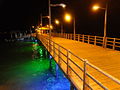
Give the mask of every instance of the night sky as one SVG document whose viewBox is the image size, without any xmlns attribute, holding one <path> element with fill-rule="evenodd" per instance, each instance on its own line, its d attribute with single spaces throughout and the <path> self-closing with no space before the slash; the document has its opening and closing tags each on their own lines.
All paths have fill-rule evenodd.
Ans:
<svg viewBox="0 0 120 90">
<path fill-rule="evenodd" d="M 107 0 L 51 0 L 51 3 L 64 3 L 68 6 L 67 7 L 66 9 L 62 9 L 61 7 L 56 7 L 52 8 L 52 23 L 54 20 L 54 18 L 58 18 L 59 19 L 63 22 L 65 31 L 71 33 L 72 33 L 73 23 L 69 24 L 65 22 L 64 23 L 63 16 L 66 11 L 67 12 L 71 13 L 76 19 L 76 32 L 79 33 L 95 35 L 99 35 L 103 36 L 104 15 L 104 10 L 100 10 L 100 9 L 97 11 L 96 12 L 92 11 L 92 8 L 93 4 L 99 3 L 101 5 L 99 6 L 105 7 L 106 2 Z M 37 25 L 40 21 L 40 16 L 41 12 L 43 15 L 48 15 L 48 0 L 0 0 L 0 31 L 8 31 L 19 30 L 24 31 L 29 30 L 29 29 L 33 24 L 34 26 Z M 120 0 L 108 0 L 109 1 L 108 14 L 107 32 L 107 36 L 111 36 L 119 37 L 120 33 Z M 44 20 L 43 23 L 46 24 L 49 22 Z"/>
</svg>

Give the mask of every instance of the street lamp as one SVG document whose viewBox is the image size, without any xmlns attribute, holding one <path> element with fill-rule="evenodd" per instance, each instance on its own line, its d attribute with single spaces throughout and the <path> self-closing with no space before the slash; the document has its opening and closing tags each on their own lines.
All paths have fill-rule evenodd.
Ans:
<svg viewBox="0 0 120 90">
<path fill-rule="evenodd" d="M 98 5 L 94 5 L 93 8 L 93 10 L 98 10 L 100 7 Z"/>
<path fill-rule="evenodd" d="M 42 13 L 41 15 L 41 28 L 42 26 L 42 21 L 43 23 L 42 19 L 44 18 L 48 18 L 49 20 L 49 16 L 42 16 Z"/>
<path fill-rule="evenodd" d="M 41 21 L 40 19 L 41 23 L 40 22 L 41 32 L 42 30 L 43 22 L 43 18 L 48 18 L 49 20 L 49 16 L 42 16 L 42 13 L 40 16 Z"/>
<path fill-rule="evenodd" d="M 65 20 L 68 22 L 70 22 L 72 18 L 70 14 L 66 13 L 68 14 L 65 14 Z M 74 30 L 73 28 L 74 37 L 74 41 L 75 39 L 76 30 L 75 25 L 75 16 L 73 19 L 73 24 Z"/>
<path fill-rule="evenodd" d="M 65 19 L 68 23 L 69 22 L 71 21 L 71 15 L 67 13 L 66 15 L 65 13 Z"/>
<path fill-rule="evenodd" d="M 57 19 L 55 19 L 55 23 L 58 25 L 61 24 L 61 35 L 63 32 L 63 24 Z"/>
<path fill-rule="evenodd" d="M 95 5 L 93 6 L 93 10 L 96 10 L 101 9 L 105 10 L 104 21 L 104 31 L 103 44 L 104 49 L 106 46 L 105 44 L 106 38 L 107 25 L 107 13 L 108 5 L 107 3 L 105 8 L 99 7 L 101 6 Z"/>
<path fill-rule="evenodd" d="M 55 22 L 58 26 L 60 24 L 59 20 L 56 19 Z"/>
<path fill-rule="evenodd" d="M 64 8 L 66 7 L 66 5 L 62 3 L 60 4 L 51 4 L 51 1 L 49 0 L 48 4 L 49 6 L 49 26 L 52 26 L 51 25 L 51 7 L 55 7 L 60 6 Z M 49 32 L 50 30 L 49 34 L 50 32 L 49 36 L 51 37 L 51 28 L 49 27 Z"/>
</svg>

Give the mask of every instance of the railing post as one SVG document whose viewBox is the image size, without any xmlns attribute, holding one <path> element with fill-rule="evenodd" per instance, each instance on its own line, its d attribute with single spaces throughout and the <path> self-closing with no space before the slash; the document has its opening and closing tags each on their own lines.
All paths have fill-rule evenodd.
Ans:
<svg viewBox="0 0 120 90">
<path fill-rule="evenodd" d="M 53 56 L 55 60 L 55 45 L 53 41 Z"/>
<path fill-rule="evenodd" d="M 70 40 L 71 38 L 71 33 L 70 35 Z"/>
<path fill-rule="evenodd" d="M 69 76 L 69 51 L 67 51 L 67 76 Z"/>
<path fill-rule="evenodd" d="M 90 42 L 90 35 L 88 35 L 88 45 Z"/>
<path fill-rule="evenodd" d="M 83 33 L 82 42 L 84 42 L 84 35 Z"/>
<path fill-rule="evenodd" d="M 47 50 L 49 46 L 49 41 L 47 40 L 46 39 L 47 43 Z"/>
<path fill-rule="evenodd" d="M 78 34 L 78 42 L 80 39 L 80 34 Z"/>
<path fill-rule="evenodd" d="M 76 34 L 74 34 L 74 40 L 76 40 Z"/>
<path fill-rule="evenodd" d="M 114 51 L 115 49 L 115 41 L 116 41 L 114 37 L 113 46 Z"/>
<path fill-rule="evenodd" d="M 58 63 L 60 67 L 61 63 L 60 58 L 60 52 L 61 54 L 60 50 L 60 46 L 58 44 Z"/>
<path fill-rule="evenodd" d="M 96 37 L 95 35 L 94 44 L 95 46 L 96 44 Z"/>
<path fill-rule="evenodd" d="M 71 34 L 71 39 L 74 40 L 74 36 L 75 35 Z"/>
<path fill-rule="evenodd" d="M 66 35 L 66 40 L 67 38 L 67 33 Z"/>
<path fill-rule="evenodd" d="M 103 37 L 103 48 L 106 48 L 107 41 L 107 37 Z"/>
<path fill-rule="evenodd" d="M 86 80 L 87 76 L 86 73 L 86 59 L 84 62 L 84 66 L 83 79 L 83 90 L 86 90 Z"/>
<path fill-rule="evenodd" d="M 107 46 L 107 36 L 105 39 L 105 49 Z"/>
<path fill-rule="evenodd" d="M 49 53 L 50 51 L 50 37 L 49 39 Z"/>
<path fill-rule="evenodd" d="M 76 90 L 75 87 L 71 82 L 70 85 L 70 90 Z"/>
</svg>

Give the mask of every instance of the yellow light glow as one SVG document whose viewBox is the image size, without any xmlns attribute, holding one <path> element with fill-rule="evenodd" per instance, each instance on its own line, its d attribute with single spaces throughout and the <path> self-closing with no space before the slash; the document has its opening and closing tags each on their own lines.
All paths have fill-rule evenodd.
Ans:
<svg viewBox="0 0 120 90">
<path fill-rule="evenodd" d="M 31 27 L 34 28 L 34 26 Z"/>
<path fill-rule="evenodd" d="M 100 7 L 98 5 L 94 5 L 93 8 L 93 10 L 98 10 Z"/>
<path fill-rule="evenodd" d="M 54 26 L 50 25 L 50 29 L 53 29 L 53 27 Z"/>
<path fill-rule="evenodd" d="M 41 27 L 38 29 L 43 30 L 48 30 L 50 28 L 45 27 Z"/>
<path fill-rule="evenodd" d="M 67 6 L 64 4 L 62 4 L 62 7 L 65 8 Z"/>
<path fill-rule="evenodd" d="M 46 25 L 46 27 L 49 27 L 49 25 Z"/>
<path fill-rule="evenodd" d="M 72 21 L 71 20 L 71 15 L 70 14 L 66 14 L 65 16 L 65 20 L 68 22 Z"/>
<path fill-rule="evenodd" d="M 56 19 L 55 22 L 57 24 L 61 23 L 59 21 L 59 20 Z"/>
</svg>

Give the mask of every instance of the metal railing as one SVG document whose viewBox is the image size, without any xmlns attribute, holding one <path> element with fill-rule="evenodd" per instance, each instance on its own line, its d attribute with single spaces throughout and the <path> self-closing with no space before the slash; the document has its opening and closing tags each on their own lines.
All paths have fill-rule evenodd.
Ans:
<svg viewBox="0 0 120 90">
<path fill-rule="evenodd" d="M 70 51 L 56 43 L 50 39 L 49 38 L 49 37 L 41 35 L 38 34 L 37 37 L 43 44 L 53 57 L 54 59 L 64 72 L 68 77 L 70 81 L 72 81 L 75 86 L 78 90 L 98 90 L 96 89 L 105 90 L 119 88 L 120 90 L 120 81 L 108 74 L 103 71 L 90 63 L 88 61 L 81 58 L 77 56 Z M 61 37 L 72 38 L 72 35 L 70 34 L 65 34 Z M 85 42 L 85 37 L 84 40 Z M 110 85 L 109 83 L 110 81 Z M 83 42 L 83 39 L 82 40 Z"/>
<path fill-rule="evenodd" d="M 58 38 L 58 36 L 63 38 L 70 39 L 83 42 L 90 44 L 92 44 L 100 46 L 104 46 L 104 48 L 110 48 L 116 50 L 120 50 L 120 38 L 116 38 L 106 37 L 105 42 L 104 44 L 103 41 L 103 37 L 99 36 L 86 35 L 82 34 L 77 34 L 76 33 L 75 38 L 73 34 L 63 33 L 64 34 L 58 33 L 52 33 L 53 36 L 57 36 Z"/>
</svg>

